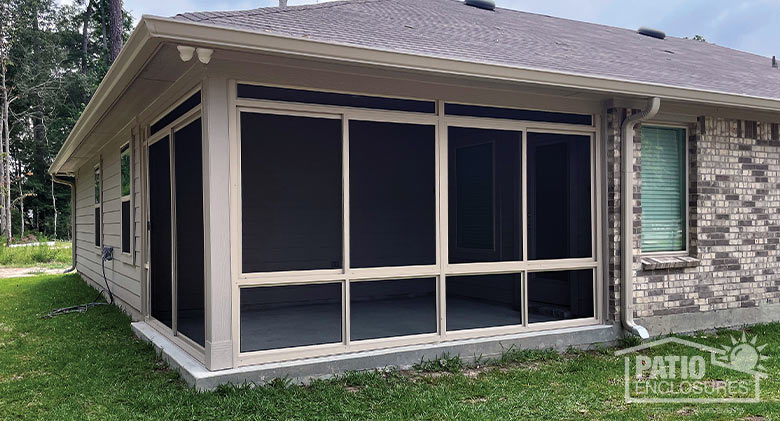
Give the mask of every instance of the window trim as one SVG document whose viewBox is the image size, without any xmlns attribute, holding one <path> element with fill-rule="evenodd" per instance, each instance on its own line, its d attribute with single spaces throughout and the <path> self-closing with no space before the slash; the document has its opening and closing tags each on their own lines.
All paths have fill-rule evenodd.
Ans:
<svg viewBox="0 0 780 421">
<path fill-rule="evenodd" d="M 132 139 L 119 147 L 120 171 L 120 251 L 123 256 L 131 256 L 133 251 L 134 226 L 133 209 L 133 205 L 132 198 L 134 194 L 134 185 L 133 181 L 134 177 L 134 155 L 132 145 L 133 144 Z M 123 187 L 122 182 L 122 155 L 126 150 L 128 154 L 129 164 L 129 186 L 130 192 L 126 195 L 122 195 L 122 191 Z M 129 241 L 129 251 L 124 251 L 123 247 L 124 243 L 124 228 L 121 226 L 124 221 L 121 214 L 125 202 L 129 202 L 129 225 L 128 229 Z"/>
<path fill-rule="evenodd" d="M 592 126 L 444 115 L 444 100 L 437 100 L 437 115 L 420 115 L 408 112 L 361 109 L 347 107 L 242 99 L 237 97 L 236 84 L 246 82 L 231 80 L 229 84 L 228 122 L 231 168 L 230 221 L 231 227 L 232 305 L 233 352 L 236 368 L 247 365 L 408 345 L 413 345 L 505 334 L 515 334 L 558 328 L 599 325 L 605 318 L 603 277 L 602 234 L 603 214 L 600 203 L 603 193 L 599 175 L 603 168 L 599 152 L 603 136 L 601 114 L 594 113 Z M 349 123 L 350 119 L 436 125 L 436 183 L 437 205 L 436 209 L 437 261 L 435 265 L 351 269 L 349 265 L 349 188 L 343 188 L 344 254 L 344 269 L 255 273 L 242 273 L 240 134 L 240 117 L 242 112 L 342 119 L 343 184 L 349 187 Z M 590 137 L 592 253 L 589 258 L 536 261 L 527 261 L 527 246 L 523 247 L 523 261 L 449 264 L 447 253 L 448 236 L 447 129 L 449 125 L 479 128 L 523 131 L 523 181 L 527 180 L 525 160 L 527 156 L 525 148 L 527 132 L 584 135 Z M 343 296 L 343 343 L 240 353 L 240 290 L 244 288 L 285 285 L 299 285 L 342 282 Z M 438 333 L 358 341 L 349 340 L 349 282 L 435 277 L 437 282 Z M 501 274 L 514 273 L 523 274 L 524 324 L 458 331 L 446 331 L 446 276 L 458 275 Z M 527 273 L 591 268 L 594 278 L 594 316 L 588 318 L 528 324 L 527 309 Z M 524 188 L 522 212 L 527 215 L 527 200 Z"/>
<path fill-rule="evenodd" d="M 686 125 L 653 120 L 645 123 L 638 127 L 641 137 L 641 129 L 644 127 L 652 127 L 674 129 L 680 129 L 684 131 L 684 147 L 683 168 L 685 172 L 684 195 L 684 213 L 685 217 L 684 238 L 684 246 L 683 250 L 673 251 L 664 251 L 646 252 L 642 250 L 641 243 L 641 233 L 640 236 L 640 246 L 638 255 L 648 257 L 673 257 L 690 256 L 691 251 L 690 246 L 690 221 L 691 217 L 690 194 L 690 176 L 691 168 L 689 147 L 690 143 L 689 139 L 690 127 Z M 640 166 L 640 176 L 641 174 L 641 164 Z"/>
</svg>

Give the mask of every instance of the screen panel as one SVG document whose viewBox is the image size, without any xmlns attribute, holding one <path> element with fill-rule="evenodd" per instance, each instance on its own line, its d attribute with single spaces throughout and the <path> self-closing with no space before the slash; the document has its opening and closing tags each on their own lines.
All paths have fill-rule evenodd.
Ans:
<svg viewBox="0 0 780 421">
<path fill-rule="evenodd" d="M 203 207 L 202 139 L 201 120 L 197 119 L 174 133 L 174 164 L 176 227 L 176 282 L 177 304 L 177 330 L 200 345 L 205 347 L 205 305 L 204 230 Z"/>
<path fill-rule="evenodd" d="M 463 263 L 513 261 L 522 260 L 522 132 L 516 131 L 474 128 L 450 127 L 448 132 L 449 182 L 449 263 Z"/>
<path fill-rule="evenodd" d="M 591 187 L 592 189 L 590 136 L 543 133 L 529 133 L 527 147 L 528 205 L 528 256 L 530 260 L 539 260 L 592 257 L 592 240 L 593 242 Z"/>
<path fill-rule="evenodd" d="M 492 274 L 490 275 L 454 276 L 447 276 L 446 280 L 447 320 L 447 330 L 452 331 L 515 325 L 523 324 L 522 311 L 522 274 Z"/>
<path fill-rule="evenodd" d="M 350 310 L 351 340 L 355 341 L 429 333 L 437 333 L 436 286 L 435 278 L 350 282 Z"/>
<path fill-rule="evenodd" d="M 151 314 L 154 318 L 167 326 L 172 328 L 172 251 L 171 220 L 172 212 L 171 201 L 170 146 L 169 136 L 166 137 L 149 146 L 149 207 L 150 231 L 149 235 L 150 247 L 150 280 Z"/>
<path fill-rule="evenodd" d="M 594 303 L 594 278 L 592 269 L 581 270 L 529 273 L 528 278 L 529 323 L 545 322 L 587 318 L 594 317 L 595 312 Z"/>
<path fill-rule="evenodd" d="M 357 268 L 391 266 L 431 265 L 436 263 L 436 221 L 435 126 L 363 121 L 350 121 L 350 205 L 351 267 Z"/>
<path fill-rule="evenodd" d="M 240 292 L 240 352 L 248 352 L 342 342 L 342 287 L 340 283 L 325 284 L 242 288 Z"/>
<path fill-rule="evenodd" d="M 331 119 L 251 113 L 241 113 L 241 128 L 242 242 L 243 257 L 242 266 L 244 273 L 320 269 L 337 269 L 342 267 L 342 128 L 340 119 Z"/>
</svg>

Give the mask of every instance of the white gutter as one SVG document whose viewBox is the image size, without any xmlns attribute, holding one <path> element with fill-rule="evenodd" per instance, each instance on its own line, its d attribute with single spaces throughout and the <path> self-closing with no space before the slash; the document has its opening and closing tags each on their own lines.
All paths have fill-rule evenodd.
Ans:
<svg viewBox="0 0 780 421">
<path fill-rule="evenodd" d="M 622 293 L 621 304 L 622 323 L 625 329 L 643 339 L 649 339 L 648 330 L 634 321 L 633 304 L 633 280 L 634 276 L 633 265 L 633 199 L 634 181 L 633 156 L 635 128 L 637 123 L 651 119 L 659 112 L 661 100 L 657 96 L 649 99 L 646 108 L 639 113 L 631 115 L 623 122 L 621 131 L 622 151 L 622 189 L 621 193 L 622 211 L 621 236 L 621 289 Z"/>
</svg>

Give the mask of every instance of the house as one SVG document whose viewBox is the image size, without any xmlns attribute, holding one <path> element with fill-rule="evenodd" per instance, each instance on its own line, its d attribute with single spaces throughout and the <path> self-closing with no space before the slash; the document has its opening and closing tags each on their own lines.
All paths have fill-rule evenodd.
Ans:
<svg viewBox="0 0 780 421">
<path fill-rule="evenodd" d="M 154 343 L 194 386 L 207 389 L 224 382 L 263 381 L 280 375 L 303 379 L 347 370 L 409 364 L 447 352 L 467 357 L 496 355 L 509 347 L 567 347 L 614 341 L 625 334 L 647 336 L 780 320 L 780 282 L 780 72 L 772 59 L 650 30 L 634 31 L 491 7 L 489 1 L 425 0 L 351 0 L 295 7 L 143 17 L 51 166 L 51 174 L 74 185 L 76 267 L 87 283 L 102 286 L 101 263 L 118 304 L 134 318 L 135 333 Z M 114 260 L 101 261 L 105 247 L 114 248 Z"/>
</svg>

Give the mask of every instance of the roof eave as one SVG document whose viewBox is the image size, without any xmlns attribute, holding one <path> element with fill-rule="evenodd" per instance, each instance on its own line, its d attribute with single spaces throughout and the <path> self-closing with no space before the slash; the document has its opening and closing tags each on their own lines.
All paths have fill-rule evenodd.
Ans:
<svg viewBox="0 0 780 421">
<path fill-rule="evenodd" d="M 118 58 L 105 77 L 51 166 L 50 173 L 57 173 L 84 137 L 118 96 L 124 91 L 149 57 L 148 43 L 166 41 L 230 49 L 309 58 L 432 73 L 577 89 L 609 94 L 645 97 L 657 96 L 667 100 L 702 103 L 711 105 L 780 112 L 780 99 L 768 98 L 609 78 L 565 72 L 481 63 L 397 52 L 291 37 L 154 16 L 144 15 Z"/>
</svg>

